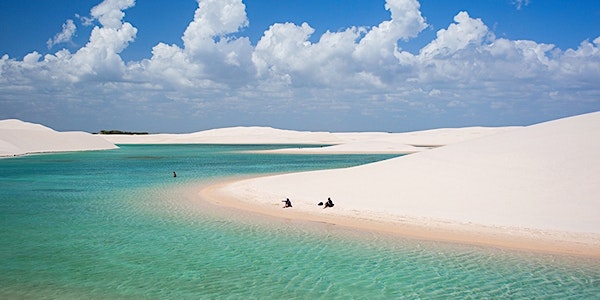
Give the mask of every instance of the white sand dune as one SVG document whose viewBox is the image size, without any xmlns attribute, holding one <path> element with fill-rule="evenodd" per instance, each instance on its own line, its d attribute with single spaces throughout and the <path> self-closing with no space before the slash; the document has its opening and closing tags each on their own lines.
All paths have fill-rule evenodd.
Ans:
<svg viewBox="0 0 600 300">
<path fill-rule="evenodd" d="M 457 143 L 476 138 L 512 130 L 519 127 L 468 127 L 464 128 L 451 128 L 428 130 L 404 133 L 388 133 L 374 132 L 352 133 L 331 133 L 339 141 L 332 146 L 316 148 L 292 148 L 262 151 L 266 153 L 289 153 L 312 154 L 335 154 L 358 153 L 379 153 L 402 154 L 414 153 L 451 144 Z"/>
<path fill-rule="evenodd" d="M 25 122 L 14 119 L 0 120 L 0 157 L 5 156 L 11 156 L 35 153 L 73 151 L 96 150 L 104 150 L 117 148 L 115 145 L 98 136 L 83 132 L 58 132 L 42 125 Z"/>
<path fill-rule="evenodd" d="M 291 153 L 322 153 L 326 154 L 339 153 L 409 153 L 418 152 L 428 148 L 452 143 L 514 129 L 514 127 L 485 128 L 481 127 L 431 130 L 407 133 L 388 133 L 376 132 L 354 133 L 308 132 L 276 129 L 267 127 L 237 127 L 216 129 L 184 134 L 113 135 L 94 135 L 83 132 L 58 132 L 42 125 L 25 122 L 14 119 L 0 120 L 0 156 L 11 156 L 31 153 L 90 150 L 114 149 L 116 144 L 278 144 L 335 145 L 330 147 L 281 149 L 272 152 Z"/>
<path fill-rule="evenodd" d="M 255 204 L 280 205 L 279 200 L 288 197 L 294 202 L 294 210 L 309 214 L 346 216 L 362 219 L 393 221 L 420 220 L 426 223 L 431 220 L 451 224 L 467 224 L 526 230 L 543 234 L 554 232 L 584 236 L 585 242 L 600 245 L 600 137 L 600 112 L 597 112 L 506 131 L 376 163 L 351 168 L 280 175 L 244 180 L 226 185 L 215 193 Z M 330 196 L 337 205 L 332 209 L 323 210 L 315 204 L 326 199 Z"/>
<path fill-rule="evenodd" d="M 101 135 L 110 142 L 117 144 L 219 144 L 334 144 L 342 142 L 334 135 L 327 132 L 304 132 L 288 130 L 283 130 L 266 127 L 231 127 L 201 131 L 193 133 L 181 134 L 159 134 L 137 135 Z"/>
<path fill-rule="evenodd" d="M 412 153 L 435 147 L 459 142 L 483 136 L 511 130 L 518 127 L 477 127 L 429 130 L 405 133 L 363 132 L 353 133 L 309 132 L 276 129 L 267 127 L 234 127 L 202 131 L 194 133 L 182 134 L 116 135 L 101 135 L 107 140 L 115 144 L 252 144 L 295 144 L 318 145 L 328 144 L 334 146 L 315 148 L 311 147 L 303 148 L 287 148 L 275 150 L 263 151 L 273 153 L 312 153 L 334 154 L 341 153 Z"/>
</svg>

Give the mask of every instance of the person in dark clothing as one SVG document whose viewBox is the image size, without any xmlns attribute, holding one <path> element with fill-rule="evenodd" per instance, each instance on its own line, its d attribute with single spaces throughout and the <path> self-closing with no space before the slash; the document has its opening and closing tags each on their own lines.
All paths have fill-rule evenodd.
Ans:
<svg viewBox="0 0 600 300">
<path fill-rule="evenodd" d="M 284 207 L 282 208 L 287 208 L 292 207 L 291 201 L 288 199 L 290 198 L 286 198 L 286 200 L 281 201 L 284 202 Z"/>
<path fill-rule="evenodd" d="M 324 209 L 328 207 L 333 207 L 334 205 L 334 204 L 331 199 L 332 198 L 328 198 L 328 199 L 324 204 L 323 210 Z"/>
</svg>

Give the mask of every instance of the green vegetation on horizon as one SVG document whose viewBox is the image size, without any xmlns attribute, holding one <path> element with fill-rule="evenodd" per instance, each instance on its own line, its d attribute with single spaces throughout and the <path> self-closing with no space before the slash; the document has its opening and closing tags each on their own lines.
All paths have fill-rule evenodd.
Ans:
<svg viewBox="0 0 600 300">
<path fill-rule="evenodd" d="M 149 133 L 147 132 L 132 132 L 117 130 L 102 130 L 97 134 L 113 135 L 117 134 L 128 135 L 146 135 Z"/>
</svg>

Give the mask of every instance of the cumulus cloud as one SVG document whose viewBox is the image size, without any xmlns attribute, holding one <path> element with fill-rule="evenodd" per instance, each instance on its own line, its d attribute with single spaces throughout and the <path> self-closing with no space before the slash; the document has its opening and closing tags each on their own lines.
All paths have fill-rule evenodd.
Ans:
<svg viewBox="0 0 600 300">
<path fill-rule="evenodd" d="M 415 0 L 391 0 L 386 2 L 385 8 L 391 12 L 391 20 L 382 22 L 379 26 L 371 28 L 360 41 L 355 51 L 354 56 L 359 60 L 371 65 L 376 64 L 380 65 L 389 63 L 396 57 L 398 50 L 397 43 L 399 39 L 408 39 L 417 36 L 418 33 L 427 27 L 425 21 L 420 12 L 420 4 Z"/>
<path fill-rule="evenodd" d="M 475 47 L 481 45 L 484 39 L 488 34 L 488 29 L 482 21 L 481 19 L 471 19 L 467 12 L 459 12 L 454 18 L 455 24 L 451 24 L 447 29 L 438 30 L 436 39 L 421 49 L 420 54 L 421 58 L 425 60 L 431 59 L 437 57 L 450 57 L 454 54 L 465 49 L 470 46 Z"/>
<path fill-rule="evenodd" d="M 124 10 L 134 6 L 135 4 L 135 0 L 106 0 L 91 9 L 91 16 L 100 22 L 102 26 L 106 28 L 117 29 L 122 26 L 122 20 L 125 15 L 123 11 Z"/>
<path fill-rule="evenodd" d="M 68 43 L 72 42 L 72 38 L 74 35 L 76 31 L 76 26 L 73 21 L 74 20 L 68 19 L 62 26 L 62 31 L 54 36 L 54 38 L 50 39 L 47 41 L 47 45 L 48 49 L 50 49 L 55 45 L 63 43 Z"/>
<path fill-rule="evenodd" d="M 91 9 L 91 16 L 93 20 L 98 20 L 101 26 L 96 26 L 92 29 L 90 37 L 86 45 L 73 53 L 66 51 L 60 51 L 54 54 L 48 54 L 40 64 L 41 68 L 47 69 L 50 73 L 54 73 L 52 79 L 76 82 L 84 80 L 114 80 L 122 77 L 126 66 L 119 55 L 135 38 L 138 30 L 127 22 L 122 21 L 124 14 L 123 10 L 131 7 L 136 3 L 132 0 L 106 0 Z"/>
<path fill-rule="evenodd" d="M 248 25 L 248 21 L 245 10 L 245 6 L 241 1 L 231 0 L 205 0 L 199 2 L 199 6 L 195 12 L 194 19 L 189 25 L 185 31 L 183 37 L 185 48 L 193 52 L 204 46 L 207 40 L 211 40 L 216 37 L 222 37 L 228 34 L 236 32 L 240 29 Z"/>
<path fill-rule="evenodd" d="M 314 33 L 314 29 L 306 22 L 300 25 L 289 23 L 275 24 L 270 27 L 258 43 L 253 54 L 253 60 L 257 67 L 259 74 L 276 81 L 295 83 L 299 85 L 328 83 L 334 86 L 345 85 L 379 85 L 400 67 L 398 59 L 401 55 L 398 48 L 398 40 L 414 37 L 427 26 L 419 10 L 420 6 L 416 0 L 391 0 L 386 2 L 385 8 L 391 12 L 391 19 L 382 22 L 377 26 L 371 28 L 359 27 L 353 27 L 337 32 L 328 31 L 314 44 L 309 41 L 309 37 Z"/>
<path fill-rule="evenodd" d="M 110 103 L 103 103 L 102 99 L 120 99 L 129 92 L 121 93 L 115 83 L 123 80 L 127 68 L 119 55 L 135 37 L 137 29 L 127 22 L 121 22 L 124 14 L 121 10 L 133 6 L 134 1 L 117 1 L 107 0 L 91 9 L 92 19 L 100 21 L 100 26 L 95 26 L 86 45 L 72 53 L 68 49 L 63 49 L 53 54 L 42 55 L 37 52 L 28 53 L 22 61 L 12 59 L 5 55 L 0 59 L 0 90 L 2 94 L 0 101 L 4 114 L 20 118 L 35 119 L 51 118 L 56 122 L 66 122 L 77 119 L 84 124 L 92 119 L 100 118 L 102 113 L 108 113 L 104 107 L 111 107 Z"/>
<path fill-rule="evenodd" d="M 183 48 L 176 45 L 169 45 L 161 43 L 152 48 L 152 57 L 141 61 L 130 63 L 129 70 L 129 76 L 131 80 L 143 78 L 164 89 L 176 89 L 182 91 L 187 91 L 196 98 L 195 102 L 202 102 L 205 92 L 198 93 L 193 91 L 199 89 L 209 89 L 218 94 L 220 90 L 226 90 L 230 87 L 238 87 L 245 84 L 252 79 L 255 69 L 251 61 L 252 46 L 248 37 L 235 38 L 230 36 L 249 24 L 245 10 L 245 5 L 239 0 L 200 0 L 193 19 L 182 35 Z M 191 97 L 186 92 L 173 98 L 186 101 Z"/>
<path fill-rule="evenodd" d="M 364 117 L 368 126 L 379 123 L 396 128 L 414 118 L 443 115 L 448 110 L 469 110 L 469 116 L 485 116 L 491 110 L 527 114 L 546 110 L 548 114 L 560 115 L 567 111 L 598 110 L 600 93 L 600 37 L 592 41 L 583 41 L 577 49 L 558 49 L 555 45 L 526 40 L 498 39 L 481 19 L 472 17 L 465 11 L 456 14 L 452 23 L 437 32 L 436 37 L 415 53 L 402 50 L 397 43 L 417 37 L 428 27 L 417 0 L 387 0 L 384 7 L 389 13 L 389 18 L 372 27 L 353 26 L 336 31 L 328 31 L 315 39 L 311 24 L 273 23 L 254 46 L 247 37 L 238 36 L 249 23 L 242 0 L 199 0 L 193 19 L 182 34 L 182 46 L 159 43 L 152 48 L 152 57 L 138 61 L 124 62 L 119 54 L 136 38 L 137 28 L 125 21 L 125 11 L 135 6 L 134 0 L 105 0 L 90 10 L 90 21 L 100 23 L 93 28 L 87 44 L 73 53 L 65 49 L 52 54 L 29 53 L 20 61 L 4 55 L 0 60 L 0 103 L 4 109 L 0 117 L 18 117 L 43 106 L 45 116 L 64 113 L 90 115 L 99 123 L 137 119 L 143 128 L 150 119 L 164 118 L 181 122 L 203 119 L 205 126 L 231 125 L 263 119 L 266 124 L 300 128 L 310 118 L 313 128 L 328 128 L 333 124 L 353 124 Z M 53 46 L 69 35 L 67 21 L 61 34 L 52 39 Z M 489 118 L 481 117 L 470 122 L 486 122 Z M 579 90 L 576 98 L 571 92 L 575 86 Z"/>
</svg>

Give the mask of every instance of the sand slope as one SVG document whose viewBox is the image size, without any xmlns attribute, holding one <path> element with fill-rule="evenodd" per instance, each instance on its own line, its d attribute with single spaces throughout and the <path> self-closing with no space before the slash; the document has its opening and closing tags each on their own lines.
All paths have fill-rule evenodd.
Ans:
<svg viewBox="0 0 600 300">
<path fill-rule="evenodd" d="M 333 144 L 341 142 L 336 136 L 326 132 L 304 132 L 288 130 L 283 130 L 266 127 L 231 127 L 201 131 L 193 133 L 181 134 L 159 134 L 137 135 L 101 135 L 107 140 L 116 144 L 185 144 L 189 143 L 202 144 L 309 144 Z"/>
<path fill-rule="evenodd" d="M 118 148 L 113 144 L 98 136 L 83 132 L 58 132 L 44 126 L 12 119 L 0 120 L 0 156 L 12 156 L 33 153 L 70 151 L 99 150 Z"/>
<path fill-rule="evenodd" d="M 361 218 L 396 220 L 407 218 L 433 219 L 460 223 L 596 234 L 600 234 L 600 137 L 600 112 L 597 112 L 512 130 L 372 164 L 345 169 L 288 174 L 242 181 L 225 186 L 221 191 L 238 199 L 260 203 L 276 203 L 285 196 L 293 200 L 295 210 L 325 214 L 314 205 L 330 196 L 337 205 L 326 214 L 339 214 Z"/>
<path fill-rule="evenodd" d="M 115 144 L 226 144 L 305 144 L 309 145 L 330 144 L 334 146 L 315 148 L 292 148 L 264 151 L 272 153 L 321 153 L 325 154 L 344 153 L 412 153 L 443 145 L 455 143 L 483 136 L 511 130 L 518 127 L 475 127 L 429 130 L 404 133 L 367 132 L 351 133 L 311 132 L 276 129 L 268 127 L 231 127 L 202 131 L 186 134 L 160 134 L 138 135 L 100 135 L 105 139 Z"/>
</svg>

